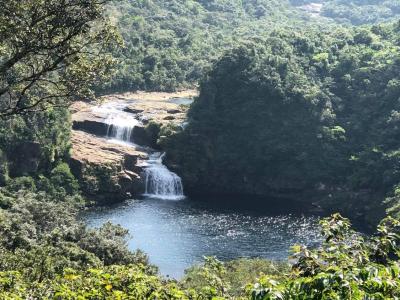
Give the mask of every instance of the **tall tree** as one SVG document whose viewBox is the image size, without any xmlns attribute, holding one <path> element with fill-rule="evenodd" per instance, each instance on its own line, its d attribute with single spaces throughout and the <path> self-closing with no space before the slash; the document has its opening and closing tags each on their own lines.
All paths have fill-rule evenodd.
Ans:
<svg viewBox="0 0 400 300">
<path fill-rule="evenodd" d="M 0 118 L 45 109 L 50 106 L 65 106 L 75 99 L 92 95 L 91 85 L 105 75 L 109 69 L 112 59 L 107 53 L 109 49 L 118 38 L 104 16 L 103 7 L 107 0 L 8 0 L 0 2 Z"/>
</svg>

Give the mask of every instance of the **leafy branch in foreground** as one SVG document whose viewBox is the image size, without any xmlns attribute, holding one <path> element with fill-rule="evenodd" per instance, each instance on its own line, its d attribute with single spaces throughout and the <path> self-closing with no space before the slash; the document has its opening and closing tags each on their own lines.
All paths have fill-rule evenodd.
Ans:
<svg viewBox="0 0 400 300">
<path fill-rule="evenodd" d="M 400 267 L 399 262 L 400 222 L 390 217 L 384 219 L 380 224 L 376 235 L 371 238 L 366 238 L 351 229 L 349 220 L 336 214 L 329 218 L 321 221 L 322 229 L 325 239 L 322 247 L 316 250 L 310 250 L 303 246 L 294 246 L 292 259 L 296 262 L 293 265 L 291 274 L 284 280 L 279 281 L 270 276 L 263 275 L 254 286 L 248 286 L 254 300 L 291 299 L 397 299 L 400 295 Z"/>
<path fill-rule="evenodd" d="M 39 209 L 29 209 L 33 212 L 27 215 L 29 224 L 35 226 L 25 226 L 22 217 L 23 212 L 39 203 L 30 199 L 14 205 L 10 211 L 0 211 L 0 221 L 5 229 L 0 236 L 5 237 L 4 241 L 18 241 L 17 251 L 11 250 L 16 244 L 0 243 L 0 299 L 143 299 L 166 300 L 177 299 L 188 300 L 201 299 L 216 300 L 233 299 L 270 300 L 274 299 L 293 300 L 318 299 L 322 300 L 343 299 L 397 299 L 400 295 L 400 271 L 399 260 L 400 222 L 390 217 L 383 220 L 374 236 L 366 237 L 351 229 L 349 220 L 337 214 L 320 222 L 325 239 L 320 248 L 312 249 L 298 245 L 294 246 L 290 270 L 287 263 L 273 263 L 256 259 L 244 259 L 223 263 L 212 257 L 206 258 L 204 264 L 189 269 L 181 281 L 165 279 L 157 275 L 141 254 L 129 255 L 123 242 L 125 233 L 122 228 L 107 224 L 98 231 L 87 230 L 83 227 L 73 223 L 70 215 L 66 215 L 66 219 L 52 217 L 61 213 L 66 204 L 60 203 L 60 208 L 56 209 L 56 204 L 40 204 L 46 206 L 46 219 L 57 223 L 57 228 L 49 229 L 37 218 Z M 110 260 L 105 259 L 108 254 L 113 254 Z M 68 228 L 67 224 L 74 225 Z"/>
<path fill-rule="evenodd" d="M 119 38 L 104 16 L 103 5 L 109 0 L 28 0 L 24 1 L 11 0 L 0 2 L 0 118 L 45 109 L 50 106 L 65 106 L 71 101 L 79 97 L 86 97 L 91 95 L 91 86 L 106 75 L 112 64 L 113 60 L 107 53 Z"/>
</svg>

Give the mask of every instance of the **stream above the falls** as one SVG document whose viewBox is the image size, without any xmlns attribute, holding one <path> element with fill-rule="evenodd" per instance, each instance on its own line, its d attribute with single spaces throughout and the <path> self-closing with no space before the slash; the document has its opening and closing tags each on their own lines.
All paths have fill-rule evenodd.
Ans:
<svg viewBox="0 0 400 300">
<path fill-rule="evenodd" d="M 150 262 L 158 266 L 162 275 L 180 279 L 188 267 L 203 261 L 203 256 L 216 256 L 223 261 L 242 257 L 259 257 L 276 260 L 284 260 L 288 257 L 290 247 L 297 242 L 311 246 L 317 246 L 321 240 L 318 223 L 318 217 L 290 214 L 282 212 L 265 208 L 259 208 L 251 210 L 240 205 L 214 202 L 205 202 L 186 199 L 179 201 L 164 200 L 144 198 L 137 200 L 130 200 L 118 205 L 109 207 L 97 208 L 87 212 L 84 217 L 89 227 L 98 227 L 108 221 L 121 225 L 129 230 L 131 235 L 128 244 L 131 250 L 141 249 L 149 255 Z M 278 207 L 276 203 L 269 207 Z"/>
</svg>

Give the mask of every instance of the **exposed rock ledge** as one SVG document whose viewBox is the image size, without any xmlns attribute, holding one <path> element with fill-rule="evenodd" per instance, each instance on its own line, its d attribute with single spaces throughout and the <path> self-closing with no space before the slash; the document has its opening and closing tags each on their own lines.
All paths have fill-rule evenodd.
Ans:
<svg viewBox="0 0 400 300">
<path fill-rule="evenodd" d="M 71 108 L 73 125 L 73 130 L 80 130 L 100 136 L 107 136 L 108 124 L 106 123 L 107 113 L 101 110 L 92 109 L 97 105 L 111 102 L 127 106 L 123 110 L 135 116 L 135 118 L 141 121 L 141 124 L 134 127 L 131 137 L 131 141 L 141 145 L 155 147 L 154 132 L 146 130 L 149 124 L 154 123 L 161 125 L 171 124 L 180 125 L 185 121 L 188 105 L 197 94 L 195 90 L 172 93 L 139 92 L 110 95 L 102 97 L 96 102 L 91 103 L 79 102 L 74 103 Z"/>
<path fill-rule="evenodd" d="M 72 113 L 73 129 L 76 130 L 83 130 L 87 132 L 92 133 L 99 136 L 106 136 L 107 132 L 107 124 L 105 124 L 105 120 L 106 116 L 100 112 L 96 112 L 93 108 L 96 104 L 95 102 L 91 103 L 81 102 L 75 102 L 70 109 Z"/>
<path fill-rule="evenodd" d="M 141 193 L 143 185 L 141 181 L 140 174 L 142 170 L 140 166 L 140 161 L 147 158 L 147 154 L 133 147 L 129 147 L 108 142 L 107 140 L 81 131 L 72 131 L 72 149 L 70 165 L 72 171 L 82 184 L 84 190 L 89 197 L 93 197 L 99 202 L 119 201 Z"/>
<path fill-rule="evenodd" d="M 96 108 L 100 104 L 110 102 L 123 104 L 125 112 L 130 114 L 142 122 L 134 127 L 131 134 L 131 141 L 139 145 L 156 147 L 156 136 L 151 125 L 155 123 L 159 126 L 170 124 L 180 125 L 185 121 L 188 106 L 183 104 L 190 104 L 197 92 L 193 90 L 175 93 L 149 93 L 141 92 L 104 96 L 99 101 L 90 103 L 82 102 L 76 102 L 71 107 L 73 124 L 72 139 L 71 170 L 80 181 L 84 192 L 90 197 L 100 202 L 120 201 L 143 193 L 144 183 L 140 176 L 142 172 L 141 161 L 147 159 L 148 154 L 134 146 L 126 146 L 109 142 L 105 137 L 109 129 L 107 122 L 108 113 Z"/>
<path fill-rule="evenodd" d="M 197 96 L 197 91 L 193 90 L 183 91 L 174 93 L 144 92 L 128 93 L 117 95 L 113 95 L 104 97 L 103 101 L 109 101 L 114 98 L 124 101 L 128 101 L 130 104 L 125 109 L 126 112 L 135 113 L 142 122 L 146 124 L 150 122 L 153 122 L 164 125 L 169 123 L 178 124 L 176 125 L 182 124 L 185 120 L 188 106 L 192 101 L 193 97 Z"/>
</svg>

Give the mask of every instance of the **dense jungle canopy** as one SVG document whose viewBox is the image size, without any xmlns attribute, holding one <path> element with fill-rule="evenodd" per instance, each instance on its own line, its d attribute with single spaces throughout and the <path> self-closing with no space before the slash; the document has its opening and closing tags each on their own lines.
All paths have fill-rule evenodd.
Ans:
<svg viewBox="0 0 400 300">
<path fill-rule="evenodd" d="M 290 1 L 268 0 L 120 0 L 7 0 L 0 3 L 0 299 L 7 299 L 294 299 L 396 299 L 400 297 L 399 233 L 400 183 L 400 2 L 396 0 L 294 0 Z M 337 214 L 320 222 L 324 241 L 313 250 L 296 244 L 290 261 L 272 262 L 261 259 L 240 259 L 223 263 L 214 258 L 205 258 L 205 262 L 188 270 L 181 281 L 162 277 L 144 252 L 128 250 L 128 230 L 108 222 L 98 229 L 89 228 L 80 218 L 80 212 L 93 204 L 82 191 L 83 183 L 71 173 L 71 113 L 68 107 L 77 100 L 88 101 L 101 94 L 140 91 L 177 91 L 185 88 L 198 88 L 200 93 L 189 109 L 187 122 L 179 126 L 149 123 L 146 129 L 154 137 L 154 147 L 167 152 L 165 163 L 181 177 L 188 195 L 250 195 L 262 199 L 267 206 L 269 197 L 301 201 L 325 212 L 339 212 L 352 219 L 378 228 L 369 235 L 353 232 L 349 220 Z M 90 176 L 107 180 L 108 172 L 96 170 Z"/>
</svg>

